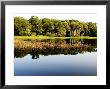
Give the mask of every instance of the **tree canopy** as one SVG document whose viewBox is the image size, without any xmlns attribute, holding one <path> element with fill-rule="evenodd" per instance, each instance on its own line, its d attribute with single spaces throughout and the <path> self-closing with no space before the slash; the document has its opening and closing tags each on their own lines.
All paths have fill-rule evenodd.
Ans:
<svg viewBox="0 0 110 89">
<path fill-rule="evenodd" d="M 35 36 L 40 35 L 48 36 L 57 37 L 61 37 L 70 36 L 74 37 L 79 36 L 87 36 L 96 37 L 97 35 L 97 24 L 92 22 L 84 22 L 76 20 L 70 19 L 72 20 L 62 20 L 54 19 L 44 18 L 40 19 L 36 16 L 30 16 L 32 17 L 28 20 L 22 17 L 14 17 L 14 35 L 17 36 L 15 35 L 20 36 L 26 36 L 37 35 Z M 68 34 L 70 35 L 67 35 Z"/>
<path fill-rule="evenodd" d="M 22 17 L 15 17 L 14 20 L 14 35 L 18 35 L 25 36 L 31 35 L 31 31 L 32 27 L 31 23 L 28 23 L 30 22 L 26 19 Z"/>
</svg>

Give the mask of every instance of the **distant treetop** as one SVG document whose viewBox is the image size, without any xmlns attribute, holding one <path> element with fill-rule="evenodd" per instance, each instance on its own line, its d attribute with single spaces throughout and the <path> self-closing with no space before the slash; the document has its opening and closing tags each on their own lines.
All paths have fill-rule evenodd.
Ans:
<svg viewBox="0 0 110 89">
<path fill-rule="evenodd" d="M 32 17 L 28 20 L 23 17 L 22 17 L 16 16 L 18 17 L 14 17 L 14 35 L 21 36 L 26 36 L 37 35 L 35 36 L 39 35 L 43 35 L 47 36 L 58 37 L 73 36 L 73 37 L 80 36 L 87 36 L 96 37 L 97 35 L 97 24 L 93 22 L 87 22 L 75 20 L 71 19 L 72 20 L 62 20 L 45 18 L 40 19 L 36 16 L 30 16 Z"/>
</svg>

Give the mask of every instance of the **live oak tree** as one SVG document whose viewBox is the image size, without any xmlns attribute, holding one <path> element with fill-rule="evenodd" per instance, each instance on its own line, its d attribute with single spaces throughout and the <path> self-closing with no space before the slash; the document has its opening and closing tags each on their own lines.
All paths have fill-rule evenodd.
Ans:
<svg viewBox="0 0 110 89">
<path fill-rule="evenodd" d="M 87 36 L 96 37 L 97 35 L 97 24 L 92 22 L 83 22 L 76 20 L 70 19 L 72 20 L 61 20 L 55 19 L 43 18 L 41 19 L 36 16 L 31 16 L 29 20 L 26 19 L 22 17 L 14 17 L 14 35 L 18 35 L 23 36 L 28 35 L 26 36 L 31 35 L 33 35 L 33 33 L 35 33 L 34 35 L 37 35 L 35 36 L 40 35 L 48 36 L 57 37 L 61 37 L 70 36 L 74 37 L 79 36 Z"/>
<path fill-rule="evenodd" d="M 31 16 L 31 19 L 30 17 L 29 21 L 32 25 L 32 27 L 31 32 L 35 32 L 36 34 L 37 36 L 39 31 L 38 30 L 40 29 L 38 29 L 40 25 L 40 22 L 38 17 L 36 16 Z"/>
<path fill-rule="evenodd" d="M 15 17 L 14 20 L 14 35 L 28 36 L 31 35 L 31 30 L 32 26 L 30 22 L 29 24 L 29 21 L 22 17 Z"/>
</svg>

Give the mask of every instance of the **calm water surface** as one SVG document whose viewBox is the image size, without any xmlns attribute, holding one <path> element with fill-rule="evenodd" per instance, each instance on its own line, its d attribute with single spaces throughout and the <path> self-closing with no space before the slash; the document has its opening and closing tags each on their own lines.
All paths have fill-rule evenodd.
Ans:
<svg viewBox="0 0 110 89">
<path fill-rule="evenodd" d="M 50 48 L 46 49 L 42 48 L 41 50 L 31 50 L 31 52 L 28 48 L 29 51 L 25 50 L 26 51 L 21 51 L 16 49 L 15 52 L 14 69 L 14 75 L 17 76 L 96 76 L 97 74 L 97 54 L 96 45 L 97 41 L 95 40 L 89 41 L 91 40 L 80 40 L 82 41 L 77 41 L 70 43 L 70 41 L 62 41 L 63 42 L 66 44 L 69 42 L 69 45 L 81 43 L 80 44 L 88 45 L 91 47 L 86 49 L 84 48 L 68 48 L 70 49 L 64 48 Z M 57 44 L 57 42 L 55 42 L 53 43 Z"/>
</svg>

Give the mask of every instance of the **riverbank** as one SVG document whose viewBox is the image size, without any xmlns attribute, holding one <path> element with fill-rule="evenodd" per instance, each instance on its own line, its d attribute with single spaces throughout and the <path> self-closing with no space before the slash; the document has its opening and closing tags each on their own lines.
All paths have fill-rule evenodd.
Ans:
<svg viewBox="0 0 110 89">
<path fill-rule="evenodd" d="M 96 39 L 58 39 L 60 38 L 56 39 L 37 39 L 30 37 L 31 38 L 29 38 L 19 37 L 15 38 L 14 43 L 14 47 L 18 49 L 21 48 L 22 48 L 36 49 L 36 48 L 40 49 L 45 48 L 43 49 L 48 48 L 87 48 L 91 46 L 96 46 Z"/>
<path fill-rule="evenodd" d="M 58 39 L 60 38 L 56 39 L 46 39 L 46 36 L 45 39 L 38 39 L 32 38 L 32 35 L 31 37 L 27 39 L 27 37 L 25 40 L 25 37 L 21 37 L 21 36 L 19 37 L 15 37 L 14 43 L 14 47 L 15 57 L 20 57 L 24 56 L 28 54 L 37 55 L 41 54 L 42 55 L 48 55 L 52 54 L 50 55 L 59 54 L 70 54 L 75 55 L 79 53 L 90 52 L 96 52 L 97 45 L 95 44 L 97 44 L 97 40 L 95 39 Z"/>
<path fill-rule="evenodd" d="M 86 36 L 72 37 L 56 37 L 42 36 L 14 36 L 14 39 L 17 40 L 30 40 L 43 39 L 97 39 L 97 37 L 92 37 Z"/>
</svg>

